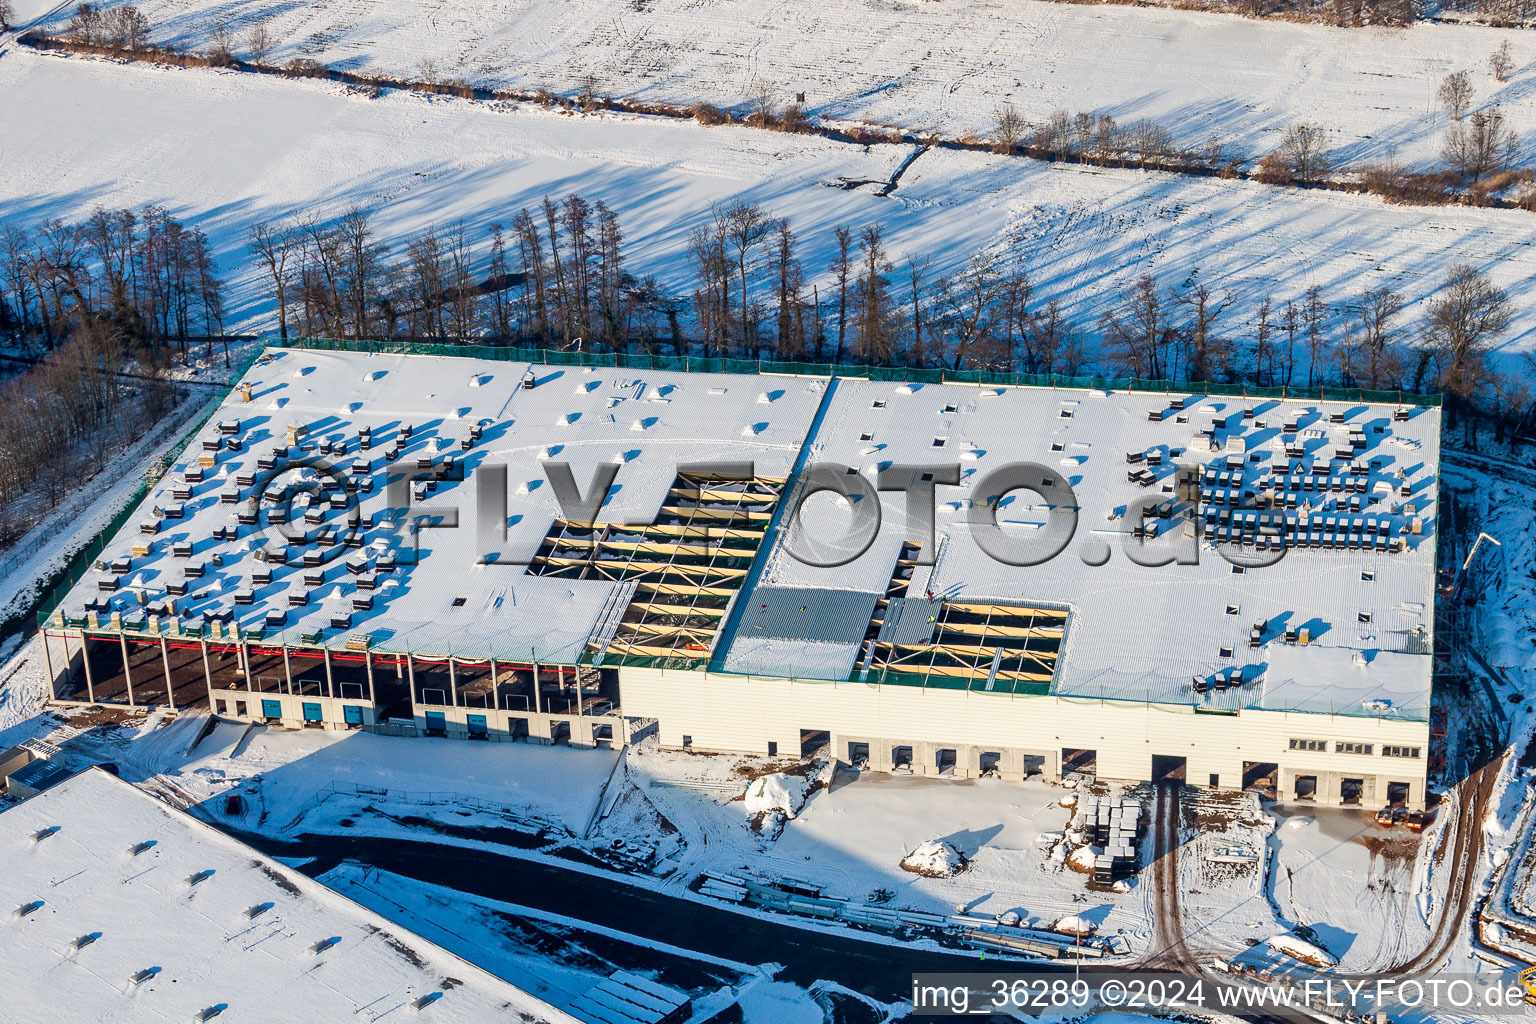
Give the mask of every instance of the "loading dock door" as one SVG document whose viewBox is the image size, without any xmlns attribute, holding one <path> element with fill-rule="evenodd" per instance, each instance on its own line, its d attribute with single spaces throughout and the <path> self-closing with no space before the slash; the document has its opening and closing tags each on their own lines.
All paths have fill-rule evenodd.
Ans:
<svg viewBox="0 0 1536 1024">
<path fill-rule="evenodd" d="M 1077 748 L 1064 748 L 1061 752 L 1062 774 L 1066 776 L 1075 773 L 1079 773 L 1092 775 L 1096 773 L 1096 750 Z"/>
<path fill-rule="evenodd" d="M 1182 784 L 1186 782 L 1187 759 L 1181 756 L 1162 755 L 1152 754 L 1151 780 L 1154 784 L 1165 783 L 1175 783 Z"/>
<path fill-rule="evenodd" d="M 279 700 L 264 699 L 261 703 L 262 705 L 262 714 L 264 718 L 273 719 L 280 719 L 282 716 L 282 706 Z"/>
</svg>

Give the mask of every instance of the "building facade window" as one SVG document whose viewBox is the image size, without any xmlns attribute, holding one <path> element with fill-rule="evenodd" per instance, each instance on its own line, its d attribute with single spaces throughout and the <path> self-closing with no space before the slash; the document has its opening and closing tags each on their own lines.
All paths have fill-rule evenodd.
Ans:
<svg viewBox="0 0 1536 1024">
<path fill-rule="evenodd" d="M 1326 751 L 1326 741 L 1313 739 L 1303 739 L 1293 738 L 1289 740 L 1289 749 L 1295 751 L 1312 751 L 1321 752 Z"/>
<path fill-rule="evenodd" d="M 1373 753 L 1373 744 L 1352 742 L 1335 742 L 1335 753 L 1370 755 Z"/>
<path fill-rule="evenodd" d="M 1421 748 L 1416 746 L 1409 746 L 1389 745 L 1383 747 L 1382 755 L 1388 757 L 1410 758 L 1417 759 L 1421 757 Z"/>
</svg>

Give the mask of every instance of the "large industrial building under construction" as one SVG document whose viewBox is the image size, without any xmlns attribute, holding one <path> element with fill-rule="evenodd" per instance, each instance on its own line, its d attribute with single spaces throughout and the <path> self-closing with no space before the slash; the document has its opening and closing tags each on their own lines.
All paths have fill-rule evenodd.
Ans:
<svg viewBox="0 0 1536 1024">
<path fill-rule="evenodd" d="M 664 746 L 791 755 L 825 743 L 838 759 L 929 774 L 1068 775 L 1270 789 L 1279 799 L 1422 807 L 1429 764 L 1439 410 L 1425 406 L 754 374 L 712 374 L 269 348 L 48 621 L 45 642 L 57 701 L 180 708 L 207 702 L 218 716 L 294 728 L 357 729 L 418 736 L 619 746 L 654 728 Z M 1056 556 L 1021 567 L 996 551 L 1043 551 L 1075 511 L 1069 539 Z"/>
</svg>

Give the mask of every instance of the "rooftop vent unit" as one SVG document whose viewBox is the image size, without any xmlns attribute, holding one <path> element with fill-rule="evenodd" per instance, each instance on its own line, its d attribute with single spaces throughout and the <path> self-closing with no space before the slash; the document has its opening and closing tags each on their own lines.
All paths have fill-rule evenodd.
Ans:
<svg viewBox="0 0 1536 1024">
<path fill-rule="evenodd" d="M 137 971 L 128 978 L 130 984 L 137 985 L 141 984 L 155 977 L 162 970 L 158 966 L 154 966 Z"/>
<path fill-rule="evenodd" d="M 279 628 L 285 625 L 287 617 L 287 613 L 281 609 L 274 608 L 266 611 L 264 618 L 265 625 L 269 628 Z"/>
<path fill-rule="evenodd" d="M 443 997 L 443 991 L 434 991 L 418 997 L 410 1003 L 412 1009 L 419 1012 L 429 1006 Z"/>
<path fill-rule="evenodd" d="M 42 908 L 45 903 L 41 900 L 36 900 L 19 905 L 13 911 L 13 916 L 17 918 L 22 918 L 27 916 Z"/>
<path fill-rule="evenodd" d="M 290 607 L 303 607 L 307 605 L 309 601 L 309 591 L 305 589 L 299 588 L 288 591 L 288 603 Z"/>
<path fill-rule="evenodd" d="M 147 840 L 134 844 L 128 848 L 128 855 L 136 857 L 158 845 L 156 840 Z"/>
<path fill-rule="evenodd" d="M 70 942 L 70 949 L 79 950 L 93 943 L 102 936 L 102 932 L 93 932 L 78 936 Z"/>
<path fill-rule="evenodd" d="M 319 940 L 309 946 L 308 951 L 313 955 L 317 955 L 339 943 L 342 939 L 338 936 L 334 936 Z"/>
<path fill-rule="evenodd" d="M 31 842 L 38 843 L 54 835 L 60 831 L 60 826 L 49 826 L 31 833 L 29 837 Z"/>
<path fill-rule="evenodd" d="M 192 1020 L 198 1024 L 202 1024 L 220 1015 L 226 1007 L 226 1004 L 217 1004 L 205 1008 L 196 1012 L 193 1016 Z"/>
<path fill-rule="evenodd" d="M 254 920 L 273 908 L 274 904 L 270 902 L 264 902 L 258 904 L 252 905 L 242 912 L 242 916 L 249 920 Z"/>
</svg>

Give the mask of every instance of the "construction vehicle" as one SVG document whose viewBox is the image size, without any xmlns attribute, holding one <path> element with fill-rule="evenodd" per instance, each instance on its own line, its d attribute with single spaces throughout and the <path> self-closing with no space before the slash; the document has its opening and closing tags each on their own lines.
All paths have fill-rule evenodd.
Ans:
<svg viewBox="0 0 1536 1024">
<path fill-rule="evenodd" d="M 1536 967 L 1528 967 L 1518 972 L 1517 981 L 1525 991 L 1525 1001 L 1530 1004 L 1536 1005 Z"/>
<path fill-rule="evenodd" d="M 1490 542 L 1496 547 L 1502 548 L 1501 542 L 1485 532 L 1480 531 L 1456 575 L 1453 590 L 1453 600 L 1459 600 L 1466 585 L 1468 573 L 1482 543 L 1485 539 Z"/>
<path fill-rule="evenodd" d="M 1374 819 L 1378 825 L 1384 827 L 1391 827 L 1394 822 L 1394 807 L 1388 806 L 1378 811 Z"/>
</svg>

